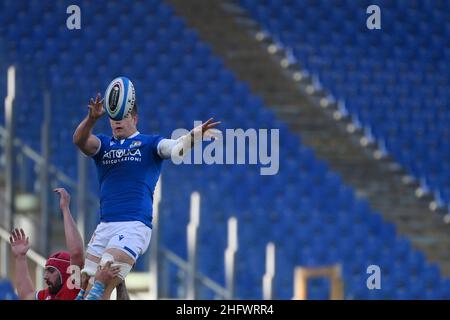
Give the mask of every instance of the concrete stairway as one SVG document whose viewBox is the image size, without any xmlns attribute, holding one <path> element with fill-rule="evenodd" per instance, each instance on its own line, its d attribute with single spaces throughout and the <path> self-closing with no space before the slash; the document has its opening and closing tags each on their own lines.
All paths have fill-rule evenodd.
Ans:
<svg viewBox="0 0 450 320">
<path fill-rule="evenodd" d="M 409 237 L 416 248 L 423 250 L 429 260 L 439 264 L 443 275 L 450 276 L 450 227 L 443 222 L 443 214 L 429 210 L 430 198 L 418 199 L 415 195 L 417 185 L 404 183 L 405 173 L 389 159 L 378 160 L 374 158 L 375 147 L 362 147 L 360 143 L 362 136 L 359 132 L 348 133 L 349 122 L 333 119 L 336 109 L 319 107 L 316 99 L 306 93 L 304 89 L 311 83 L 307 80 L 294 81 L 290 71 L 280 66 L 280 57 L 269 53 L 265 44 L 257 40 L 257 26 L 249 20 L 245 13 L 232 3 L 215 0 L 168 0 L 174 7 L 177 14 L 186 18 L 188 26 L 197 29 L 201 38 L 212 46 L 214 54 L 221 56 L 228 68 L 234 71 L 238 78 L 249 83 L 253 92 L 263 98 L 266 104 L 275 111 L 279 118 L 285 121 L 293 131 L 301 135 L 304 144 L 314 148 L 318 157 L 327 161 L 332 169 L 340 173 L 344 181 L 355 189 L 359 195 L 368 199 L 374 209 L 381 213 L 386 220 L 396 223 L 399 234 Z"/>
</svg>

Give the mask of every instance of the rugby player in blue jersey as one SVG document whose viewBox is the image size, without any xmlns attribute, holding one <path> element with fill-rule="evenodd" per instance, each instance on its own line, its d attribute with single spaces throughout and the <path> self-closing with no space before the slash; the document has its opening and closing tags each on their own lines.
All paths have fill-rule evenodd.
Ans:
<svg viewBox="0 0 450 320">
<path fill-rule="evenodd" d="M 105 290 L 103 298 L 108 299 L 113 289 L 127 276 L 138 257 L 145 253 L 149 245 L 152 229 L 152 215 L 153 193 L 160 174 L 163 160 L 173 157 L 181 157 L 196 143 L 201 141 L 204 134 L 214 138 L 214 128 L 221 122 L 215 122 L 211 119 L 194 129 L 188 134 L 176 140 L 164 138 L 158 135 L 144 135 L 137 130 L 138 116 L 137 107 L 135 103 L 132 110 L 124 119 L 117 121 L 109 119 L 112 130 L 112 136 L 92 133 L 95 124 L 105 113 L 102 97 L 98 93 L 95 99 L 91 99 L 88 108 L 88 114 L 77 128 L 73 136 L 73 141 L 84 154 L 91 157 L 95 162 L 100 188 L 100 221 L 88 245 L 86 255 L 84 272 L 90 276 L 94 276 L 99 262 L 102 266 L 108 261 L 113 261 L 114 265 L 120 266 L 119 278 L 115 279 Z"/>
</svg>

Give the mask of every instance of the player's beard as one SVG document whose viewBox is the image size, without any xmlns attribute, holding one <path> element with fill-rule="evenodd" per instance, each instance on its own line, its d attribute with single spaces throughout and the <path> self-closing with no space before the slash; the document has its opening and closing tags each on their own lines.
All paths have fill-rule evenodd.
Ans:
<svg viewBox="0 0 450 320">
<path fill-rule="evenodd" d="M 57 294 L 61 289 L 62 288 L 62 284 L 60 279 L 58 279 L 54 284 L 50 283 L 49 285 L 48 283 L 48 292 L 53 295 Z"/>
</svg>

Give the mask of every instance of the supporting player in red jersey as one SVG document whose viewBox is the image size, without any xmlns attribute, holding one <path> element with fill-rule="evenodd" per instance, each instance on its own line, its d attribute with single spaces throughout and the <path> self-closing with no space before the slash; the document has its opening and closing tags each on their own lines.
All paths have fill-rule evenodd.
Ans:
<svg viewBox="0 0 450 320">
<path fill-rule="evenodd" d="M 45 269 L 44 278 L 47 285 L 47 288 L 36 293 L 36 300 L 71 300 L 75 299 L 80 289 L 76 289 L 71 283 L 71 288 L 68 287 L 68 282 L 69 274 L 67 270 L 70 265 L 70 254 L 67 252 L 61 251 L 51 255 L 47 260 Z"/>
<path fill-rule="evenodd" d="M 20 299 L 27 300 L 31 300 L 35 299 L 42 300 L 74 300 L 80 290 L 73 284 L 68 282 L 69 275 L 68 270 L 69 265 L 76 266 L 81 270 L 84 264 L 84 247 L 82 239 L 77 229 L 69 208 L 70 202 L 70 195 L 62 188 L 54 189 L 60 196 L 60 207 L 63 214 L 65 235 L 68 252 L 61 251 L 53 254 L 48 258 L 45 268 L 44 279 L 47 285 L 47 288 L 36 293 L 30 277 L 27 262 L 26 254 L 30 248 L 29 239 L 26 235 L 23 229 L 14 229 L 10 237 L 11 249 L 15 259 L 15 283 Z"/>
</svg>

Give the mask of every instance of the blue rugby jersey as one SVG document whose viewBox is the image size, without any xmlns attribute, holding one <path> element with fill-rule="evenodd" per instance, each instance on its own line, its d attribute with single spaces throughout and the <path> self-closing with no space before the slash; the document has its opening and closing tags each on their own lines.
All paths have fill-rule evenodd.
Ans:
<svg viewBox="0 0 450 320">
<path fill-rule="evenodd" d="M 93 157 L 96 166 L 100 188 L 100 220 L 106 222 L 129 221 L 140 221 L 151 228 L 152 222 L 153 193 L 161 171 L 162 161 L 157 152 L 157 145 L 164 137 L 157 135 L 144 135 L 137 132 L 128 138 L 121 141 L 115 138 L 101 134 L 96 135 L 101 141 L 100 149 Z"/>
</svg>

